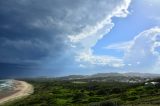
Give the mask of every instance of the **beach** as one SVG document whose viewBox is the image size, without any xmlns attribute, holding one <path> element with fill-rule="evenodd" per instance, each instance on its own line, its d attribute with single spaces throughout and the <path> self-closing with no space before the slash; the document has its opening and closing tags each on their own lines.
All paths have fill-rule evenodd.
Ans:
<svg viewBox="0 0 160 106">
<path fill-rule="evenodd" d="M 14 84 L 15 83 L 13 91 L 9 94 L 6 95 L 2 97 L 0 97 L 0 105 L 1 105 L 7 102 L 13 101 L 19 99 L 23 97 L 25 97 L 33 93 L 33 86 L 30 84 L 24 81 L 22 81 L 14 80 Z"/>
</svg>

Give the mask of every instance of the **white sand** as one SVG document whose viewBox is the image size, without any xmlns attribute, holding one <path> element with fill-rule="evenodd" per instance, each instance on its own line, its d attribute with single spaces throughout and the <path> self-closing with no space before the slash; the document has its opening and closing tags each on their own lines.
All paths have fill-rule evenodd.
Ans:
<svg viewBox="0 0 160 106">
<path fill-rule="evenodd" d="M 0 105 L 4 104 L 4 103 L 19 99 L 23 97 L 25 97 L 33 93 L 33 86 L 32 85 L 27 83 L 28 82 L 20 81 L 15 80 L 16 85 L 15 90 L 17 90 L 19 91 L 9 96 L 3 97 L 5 98 L 0 99 Z"/>
</svg>

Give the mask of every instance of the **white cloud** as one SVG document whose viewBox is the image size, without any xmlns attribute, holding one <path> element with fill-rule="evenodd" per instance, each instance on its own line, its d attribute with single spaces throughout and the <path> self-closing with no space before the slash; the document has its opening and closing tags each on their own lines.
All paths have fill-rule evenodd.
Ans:
<svg viewBox="0 0 160 106">
<path fill-rule="evenodd" d="M 87 67 L 83 64 L 79 64 L 79 67 L 84 68 L 85 68 Z"/>
<path fill-rule="evenodd" d="M 109 45 L 104 48 L 107 49 L 120 50 L 125 51 L 125 50 L 130 48 L 130 46 L 132 43 L 132 41 L 127 41 L 129 42 L 123 42 Z"/>
<path fill-rule="evenodd" d="M 124 61 L 131 62 L 139 61 L 144 63 L 145 61 L 145 64 L 147 60 L 157 59 L 155 54 L 157 54 L 156 47 L 158 47 L 157 43 L 158 43 L 160 42 L 156 40 L 159 38 L 160 30 L 160 28 L 156 27 L 154 28 L 152 28 L 148 30 L 144 31 L 135 37 L 132 41 L 132 43 L 131 43 L 129 48 L 127 49 L 126 50 L 124 56 Z"/>
<path fill-rule="evenodd" d="M 121 1 L 112 1 L 107 3 L 102 7 L 107 7 L 102 9 L 104 10 L 100 12 L 102 13 L 101 14 L 104 14 L 104 18 L 102 18 L 96 21 L 96 23 L 91 25 L 85 25 L 87 26 L 83 28 L 81 32 L 69 35 L 68 37 L 71 43 L 72 47 L 75 45 L 73 49 L 75 49 L 76 53 L 75 51 L 76 56 L 75 57 L 77 61 L 81 62 L 85 62 L 89 63 L 93 65 L 107 66 L 114 67 L 120 67 L 124 66 L 124 65 L 121 59 L 114 57 L 105 55 L 103 56 L 98 55 L 94 55 L 91 48 L 95 46 L 98 41 L 99 40 L 101 39 L 113 28 L 114 24 L 112 21 L 112 17 L 126 17 L 128 14 L 129 13 L 127 9 L 130 4 L 131 1 L 129 0 L 123 0 Z M 96 13 L 96 14 L 91 17 L 96 17 L 97 14 L 99 14 L 99 13 Z M 100 6 L 101 8 L 101 5 L 97 6 L 99 7 Z"/>
<path fill-rule="evenodd" d="M 150 16 L 149 19 L 154 20 L 159 23 L 160 19 L 160 16 Z"/>
<path fill-rule="evenodd" d="M 114 57 L 108 56 L 103 55 L 105 56 L 101 56 L 93 55 L 91 51 L 87 51 L 89 52 L 85 52 L 81 53 L 76 57 L 77 61 L 81 62 L 85 62 L 89 63 L 93 65 L 103 66 L 107 66 L 105 65 L 112 67 L 123 67 L 124 65 L 121 59 L 119 59 Z"/>
<path fill-rule="evenodd" d="M 83 30 L 80 34 L 76 35 L 72 35 L 68 36 L 72 43 L 73 42 L 74 43 L 81 42 L 81 41 L 93 36 L 95 36 L 96 38 L 96 36 L 99 31 L 99 30 L 103 29 L 107 24 L 107 28 L 105 28 L 106 31 L 105 30 L 103 34 L 101 31 L 102 35 L 100 36 L 99 34 L 98 38 L 95 39 L 101 39 L 105 33 L 107 33 L 111 30 L 114 25 L 115 24 L 111 23 L 110 17 L 106 17 L 105 19 L 100 22 L 99 22 L 94 26 L 88 26 L 84 29 Z"/>
<path fill-rule="evenodd" d="M 137 65 L 141 64 L 141 62 L 137 61 Z"/>
<path fill-rule="evenodd" d="M 81 32 L 77 34 L 77 33 L 73 35 L 69 35 L 68 37 L 72 43 L 81 43 L 85 48 L 88 44 L 88 47 L 91 47 L 95 45 L 99 39 L 100 39 L 111 30 L 114 25 L 114 23 L 112 23 L 112 19 L 110 18 L 115 17 L 126 17 L 129 12 L 128 13 L 128 9 L 127 11 L 129 5 L 131 1 L 129 0 L 124 0 L 117 3 L 113 1 L 109 4 L 110 3 L 106 4 L 106 6 L 105 7 L 109 6 L 111 8 L 104 8 L 104 13 L 101 10 L 101 14 L 106 14 L 105 15 L 104 18 L 100 20 L 96 20 L 98 21 L 93 25 L 85 25 L 87 26 L 83 28 Z M 87 43 L 87 45 L 83 45 L 83 43 Z M 95 17 L 94 15 L 93 17 Z"/>
<path fill-rule="evenodd" d="M 127 64 L 128 66 L 132 66 L 132 64 Z"/>
<path fill-rule="evenodd" d="M 160 61 L 160 27 L 155 27 L 148 30 L 146 30 L 137 35 L 133 40 L 117 44 L 115 44 L 107 46 L 107 49 L 112 49 L 123 50 L 124 52 L 124 53 L 123 60 L 122 58 L 124 64 L 129 64 L 127 65 L 133 68 L 134 68 L 138 67 L 146 71 L 158 71 L 158 69 Z"/>
</svg>

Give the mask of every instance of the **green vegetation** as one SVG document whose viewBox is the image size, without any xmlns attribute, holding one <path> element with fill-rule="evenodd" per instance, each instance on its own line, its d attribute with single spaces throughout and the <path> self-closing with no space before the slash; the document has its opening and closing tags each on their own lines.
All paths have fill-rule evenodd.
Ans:
<svg viewBox="0 0 160 106">
<path fill-rule="evenodd" d="M 99 82 L 88 80 L 65 80 L 45 79 L 33 79 L 31 80 L 27 80 L 27 82 L 31 83 L 35 87 L 34 91 L 35 90 L 34 94 L 33 94 L 26 98 L 21 98 L 23 99 L 10 103 L 4 105 L 7 106 L 153 106 L 160 105 L 160 88 L 159 84 L 155 85 L 144 85 L 144 83 L 139 83 L 135 84 L 118 82 L 112 81 L 114 82 Z M 160 80 L 157 79 L 156 81 L 160 82 Z"/>
</svg>

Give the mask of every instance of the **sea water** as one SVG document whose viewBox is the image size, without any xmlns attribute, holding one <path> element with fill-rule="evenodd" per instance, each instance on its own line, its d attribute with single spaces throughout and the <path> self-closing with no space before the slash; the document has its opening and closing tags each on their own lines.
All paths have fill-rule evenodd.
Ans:
<svg viewBox="0 0 160 106">
<path fill-rule="evenodd" d="M 6 90 L 11 90 L 12 89 L 14 84 L 13 81 L 14 80 L 8 79 L 6 80 L 0 80 L 0 93 L 3 92 L 8 91 Z"/>
</svg>

